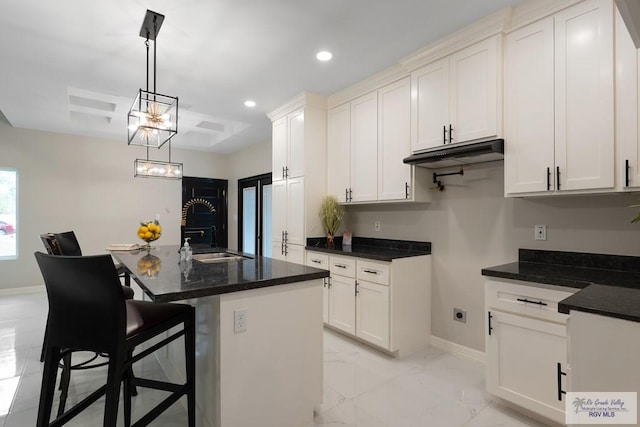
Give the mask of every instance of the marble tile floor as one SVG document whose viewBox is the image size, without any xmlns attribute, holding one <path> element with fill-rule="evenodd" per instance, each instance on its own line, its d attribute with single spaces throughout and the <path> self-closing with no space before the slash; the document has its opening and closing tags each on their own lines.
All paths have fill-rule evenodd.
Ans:
<svg viewBox="0 0 640 427">
<path fill-rule="evenodd" d="M 411 427 L 432 426 L 436 427 L 543 426 L 541 424 L 493 402 L 484 391 L 484 367 L 475 362 L 459 358 L 436 349 L 430 349 L 402 360 L 389 357 L 331 331 L 324 330 L 325 389 L 323 404 L 315 411 L 313 424 L 304 427 L 334 426 L 351 427 Z M 47 309 L 46 295 L 41 293 L 0 297 L 0 427 L 23 427 L 35 425 L 43 364 L 39 360 Z M 70 388 L 69 404 L 73 404 L 102 384 L 106 378 L 106 367 L 74 372 Z M 164 398 L 165 393 L 142 388 L 133 402 L 133 421 Z M 153 422 L 152 426 L 186 426 L 186 412 L 181 403 L 177 403 Z M 67 425 L 87 427 L 101 425 L 103 401 L 99 400 Z M 154 357 L 148 357 L 134 366 L 138 375 L 161 380 L 166 378 Z M 58 393 L 53 407 L 56 411 Z M 122 413 L 118 421 L 122 426 Z"/>
</svg>

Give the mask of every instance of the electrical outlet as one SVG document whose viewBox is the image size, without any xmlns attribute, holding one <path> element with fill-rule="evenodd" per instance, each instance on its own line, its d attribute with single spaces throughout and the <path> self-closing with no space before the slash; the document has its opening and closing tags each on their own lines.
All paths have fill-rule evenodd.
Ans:
<svg viewBox="0 0 640 427">
<path fill-rule="evenodd" d="M 454 320 L 464 323 L 466 323 L 466 311 L 458 308 L 454 308 L 453 310 L 454 314 L 453 319 L 454 317 Z"/>
<path fill-rule="evenodd" d="M 374 230 L 377 232 L 381 231 L 381 222 L 379 221 L 375 221 L 374 226 Z"/>
<path fill-rule="evenodd" d="M 237 333 L 243 332 L 247 330 L 247 308 L 242 309 L 234 310 L 234 332 Z"/>
<path fill-rule="evenodd" d="M 547 240 L 546 233 L 546 225 L 535 225 L 534 228 L 534 236 L 535 240 L 545 241 Z"/>
</svg>

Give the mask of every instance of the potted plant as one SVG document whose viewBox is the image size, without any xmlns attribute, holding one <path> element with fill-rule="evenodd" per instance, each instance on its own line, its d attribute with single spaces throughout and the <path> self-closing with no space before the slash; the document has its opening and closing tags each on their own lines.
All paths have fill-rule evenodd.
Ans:
<svg viewBox="0 0 640 427">
<path fill-rule="evenodd" d="M 330 195 L 323 198 L 320 212 L 323 224 L 327 232 L 327 247 L 331 248 L 335 246 L 334 237 L 341 223 L 344 213 L 335 196 Z"/>
</svg>

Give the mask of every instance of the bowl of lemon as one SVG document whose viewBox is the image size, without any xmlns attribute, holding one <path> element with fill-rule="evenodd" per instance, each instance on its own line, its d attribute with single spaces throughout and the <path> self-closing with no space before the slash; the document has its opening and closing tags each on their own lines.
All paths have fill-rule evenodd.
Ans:
<svg viewBox="0 0 640 427">
<path fill-rule="evenodd" d="M 158 220 L 151 221 L 141 222 L 138 228 L 138 237 L 147 243 L 145 247 L 150 248 L 150 243 L 160 238 L 162 230 Z"/>
</svg>

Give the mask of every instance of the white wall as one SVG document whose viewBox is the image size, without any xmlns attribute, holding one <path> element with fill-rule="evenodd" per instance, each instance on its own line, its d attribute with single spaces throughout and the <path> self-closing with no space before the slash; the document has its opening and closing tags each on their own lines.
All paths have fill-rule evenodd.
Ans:
<svg viewBox="0 0 640 427">
<path fill-rule="evenodd" d="M 238 249 L 238 179 L 246 178 L 271 172 L 272 168 L 272 145 L 270 140 L 262 143 L 253 145 L 241 151 L 229 155 L 227 161 L 228 178 L 229 182 L 228 213 L 229 234 L 228 235 L 228 247 L 232 249 Z"/>
<path fill-rule="evenodd" d="M 133 163 L 135 158 L 145 158 L 145 148 L 128 146 L 126 140 L 116 141 L 13 128 L 0 118 L 0 167 L 17 168 L 19 181 L 18 196 L 18 260 L 0 261 L 0 289 L 42 285 L 42 280 L 32 253 L 44 250 L 39 237 L 40 233 L 72 230 L 76 232 L 85 254 L 104 253 L 104 248 L 110 243 L 138 242 L 136 230 L 140 220 L 153 219 L 159 214 L 164 233 L 157 244 L 178 244 L 180 239 L 181 181 L 133 178 Z M 189 176 L 227 179 L 228 171 L 227 157 L 210 153 L 173 149 L 172 160 L 184 163 L 184 175 Z M 150 158 L 162 160 L 169 158 L 165 147 L 158 151 L 152 148 Z"/>
<path fill-rule="evenodd" d="M 442 193 L 434 192 L 434 203 L 418 205 L 348 206 L 345 226 L 351 228 L 355 236 L 431 241 L 433 245 L 432 333 L 441 338 L 479 350 L 484 351 L 484 300 L 482 268 L 517 261 L 517 248 L 526 248 L 631 255 L 640 256 L 640 224 L 631 224 L 630 220 L 637 214 L 638 209 L 629 209 L 629 205 L 640 203 L 640 195 L 575 196 L 517 199 L 503 198 L 503 168 L 500 162 L 466 168 L 464 177 L 455 176 L 441 178 L 447 189 Z M 534 224 L 546 224 L 548 241 L 534 241 Z M 467 310 L 467 324 L 453 321 L 453 306 Z M 375 220 L 381 220 L 381 232 L 374 232 Z"/>
</svg>

